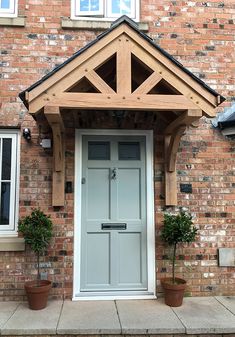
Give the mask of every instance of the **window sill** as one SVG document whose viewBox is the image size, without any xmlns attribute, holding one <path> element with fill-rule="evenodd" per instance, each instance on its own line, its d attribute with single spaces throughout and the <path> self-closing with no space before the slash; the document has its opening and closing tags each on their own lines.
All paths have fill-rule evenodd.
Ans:
<svg viewBox="0 0 235 337">
<path fill-rule="evenodd" d="M 12 17 L 14 18 L 6 17 L 0 17 L 0 26 L 7 26 L 24 27 L 25 25 L 25 18 L 23 17 Z"/>
<path fill-rule="evenodd" d="M 91 30 L 99 30 L 97 31 L 109 29 L 111 26 L 112 22 L 108 21 L 104 21 L 80 20 L 74 20 L 67 18 L 62 18 L 61 23 L 61 27 L 64 29 L 72 29 Z M 139 29 L 144 32 L 148 32 L 149 28 L 149 27 L 147 23 L 139 22 L 141 23 L 137 23 Z"/>
<path fill-rule="evenodd" d="M 9 237 L 3 238 L 4 237 L 0 238 L 0 250 L 1 252 L 12 251 L 24 251 L 25 249 L 25 242 L 23 238 L 13 237 Z"/>
</svg>

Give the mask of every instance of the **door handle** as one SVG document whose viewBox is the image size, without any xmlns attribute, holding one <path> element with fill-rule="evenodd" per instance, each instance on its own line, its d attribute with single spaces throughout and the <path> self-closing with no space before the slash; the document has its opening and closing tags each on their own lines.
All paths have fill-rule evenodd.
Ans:
<svg viewBox="0 0 235 337">
<path fill-rule="evenodd" d="M 111 179 L 114 180 L 117 178 L 117 172 L 116 168 L 113 168 L 111 174 Z"/>
</svg>

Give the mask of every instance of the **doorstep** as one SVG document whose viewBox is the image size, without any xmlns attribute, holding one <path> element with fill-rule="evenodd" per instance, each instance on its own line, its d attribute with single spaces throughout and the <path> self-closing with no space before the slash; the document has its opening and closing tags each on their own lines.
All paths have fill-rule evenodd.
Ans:
<svg viewBox="0 0 235 337">
<path fill-rule="evenodd" d="M 170 336 L 194 335 L 199 336 L 205 335 L 209 336 L 235 336 L 235 297 L 227 296 L 221 296 L 217 297 L 197 297 L 185 298 L 182 307 L 174 308 L 165 305 L 162 299 L 152 300 L 128 300 L 106 301 L 49 301 L 47 308 L 37 311 L 28 309 L 27 303 L 9 302 L 1 302 L 0 309 L 0 333 L 4 336 L 12 336 L 25 335 L 29 336 L 46 335 L 113 335 L 117 336 L 130 335 L 153 335 L 158 336 L 166 334 Z"/>
</svg>

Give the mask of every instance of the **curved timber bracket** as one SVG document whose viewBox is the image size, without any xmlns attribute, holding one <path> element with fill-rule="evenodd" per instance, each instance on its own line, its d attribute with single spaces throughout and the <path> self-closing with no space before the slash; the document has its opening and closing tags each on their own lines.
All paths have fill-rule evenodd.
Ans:
<svg viewBox="0 0 235 337">
<path fill-rule="evenodd" d="M 199 120 L 202 115 L 202 110 L 194 109 L 196 110 L 189 110 L 177 117 L 173 122 L 169 124 L 165 130 L 165 139 L 164 137 L 165 145 L 164 143 L 165 149 L 165 202 L 166 206 L 177 206 L 177 187 L 176 166 L 176 162 L 177 154 L 181 138 L 185 131 L 186 127 Z"/>
<path fill-rule="evenodd" d="M 44 113 L 46 117 L 48 122 L 51 127 L 53 135 L 53 164 L 52 187 L 52 206 L 64 206 L 65 196 L 65 161 L 64 138 L 64 127 L 62 119 L 60 112 L 59 107 L 49 106 L 49 105 L 44 107 Z"/>
</svg>

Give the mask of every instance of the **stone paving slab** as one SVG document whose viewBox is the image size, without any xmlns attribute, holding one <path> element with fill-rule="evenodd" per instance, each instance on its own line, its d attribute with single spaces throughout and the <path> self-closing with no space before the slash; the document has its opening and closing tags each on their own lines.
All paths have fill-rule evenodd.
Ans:
<svg viewBox="0 0 235 337">
<path fill-rule="evenodd" d="M 1 335 L 27 335 L 52 334 L 56 334 L 56 330 L 62 306 L 63 301 L 49 301 L 48 305 L 45 309 L 39 310 L 30 310 L 27 303 L 21 303 L 17 309 L 1 330 Z"/>
<path fill-rule="evenodd" d="M 57 330 L 57 334 L 120 334 L 121 330 L 120 324 L 118 318 L 116 307 L 114 301 L 80 301 L 74 302 L 65 300 L 61 315 Z"/>
<path fill-rule="evenodd" d="M 215 298 L 230 311 L 235 315 L 235 296 L 216 296 Z"/>
<path fill-rule="evenodd" d="M 235 333 L 235 316 L 229 311 L 213 297 L 198 297 L 194 298 L 185 298 L 182 306 L 177 308 L 172 308 L 186 328 L 186 334 L 206 334 L 223 333 L 227 334 L 231 333 Z"/>
<path fill-rule="evenodd" d="M 19 302 L 0 302 L 0 330 L 4 324 L 8 321 L 15 311 L 19 305 Z"/>
<path fill-rule="evenodd" d="M 164 304 L 163 300 L 157 299 L 159 300 L 130 300 L 118 301 L 116 302 L 121 325 L 123 334 L 162 334 L 185 333 L 185 328 L 170 307 Z"/>
</svg>

